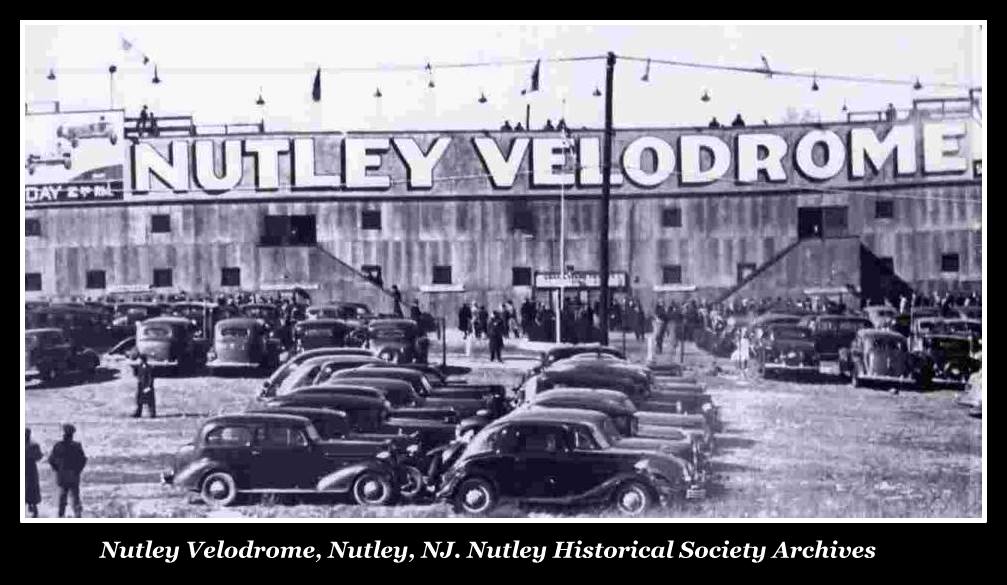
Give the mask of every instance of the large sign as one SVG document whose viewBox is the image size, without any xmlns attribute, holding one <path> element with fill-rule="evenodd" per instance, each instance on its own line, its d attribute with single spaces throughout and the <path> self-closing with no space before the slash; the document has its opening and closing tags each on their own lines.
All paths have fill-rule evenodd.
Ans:
<svg viewBox="0 0 1007 585">
<path fill-rule="evenodd" d="M 31 114 L 26 117 L 24 180 L 26 204 L 114 200 L 124 199 L 123 172 L 126 154 L 122 138 L 124 118 L 122 111 Z"/>
<path fill-rule="evenodd" d="M 601 283 L 600 273 L 596 271 L 576 271 L 567 273 L 555 272 L 536 272 L 535 277 L 535 289 L 600 289 Z M 609 287 L 618 289 L 625 288 L 627 283 L 627 272 L 609 272 Z"/>
<path fill-rule="evenodd" d="M 570 196 L 597 195 L 602 184 L 602 135 L 597 130 L 581 130 L 565 138 L 554 132 L 467 132 L 260 134 L 150 138 L 128 145 L 127 201 L 156 203 L 198 200 L 241 200 L 326 197 L 507 197 L 564 192 Z M 976 178 L 968 141 L 969 121 L 917 119 L 903 123 L 870 123 L 703 129 L 616 130 L 611 183 L 615 196 L 792 191 L 797 189 L 844 188 Z M 50 157 L 46 167 L 36 165 L 37 172 L 58 170 L 59 157 Z M 90 144 L 101 142 L 100 131 L 86 133 Z M 67 200 L 58 190 L 46 200 Z"/>
</svg>

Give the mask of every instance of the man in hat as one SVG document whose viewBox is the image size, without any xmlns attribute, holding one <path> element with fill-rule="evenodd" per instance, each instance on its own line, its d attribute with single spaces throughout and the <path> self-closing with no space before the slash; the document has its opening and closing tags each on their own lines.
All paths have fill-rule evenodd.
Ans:
<svg viewBox="0 0 1007 585">
<path fill-rule="evenodd" d="M 38 518 L 38 505 L 41 499 L 37 462 L 42 459 L 43 455 L 42 451 L 39 445 L 31 440 L 31 429 L 25 428 L 25 500 L 31 517 Z"/>
<path fill-rule="evenodd" d="M 64 517 L 68 497 L 70 498 L 75 517 L 80 518 L 82 514 L 82 507 L 79 490 L 81 474 L 86 464 L 87 459 L 81 444 L 73 440 L 76 428 L 71 424 L 64 424 L 62 428 L 63 432 L 63 439 L 55 444 L 49 457 L 48 462 L 56 475 L 56 482 L 59 489 L 58 502 L 58 517 Z"/>
<path fill-rule="evenodd" d="M 401 304 L 402 302 L 402 296 L 397 286 L 393 284 L 391 288 L 391 291 L 393 303 L 393 313 L 398 317 L 402 317 L 403 313 Z"/>
<path fill-rule="evenodd" d="M 148 406 L 151 418 L 156 418 L 156 404 L 154 386 L 154 377 L 153 368 L 148 364 L 147 355 L 141 354 L 139 358 L 140 362 L 136 369 L 137 386 L 136 395 L 136 409 L 133 415 L 134 419 L 142 417 L 143 405 Z"/>
<path fill-rule="evenodd" d="M 487 327 L 488 331 L 490 357 L 490 361 L 496 361 L 503 362 L 502 357 L 503 342 L 506 325 L 499 311 L 494 311 L 493 315 L 489 322 Z"/>
</svg>

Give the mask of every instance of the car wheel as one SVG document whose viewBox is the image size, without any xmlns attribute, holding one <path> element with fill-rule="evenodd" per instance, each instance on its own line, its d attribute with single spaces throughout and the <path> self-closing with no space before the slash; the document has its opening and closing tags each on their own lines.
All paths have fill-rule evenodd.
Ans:
<svg viewBox="0 0 1007 585">
<path fill-rule="evenodd" d="M 629 481 L 619 486 L 615 492 L 614 497 L 614 503 L 617 509 L 621 514 L 629 516 L 640 516 L 653 506 L 655 499 L 652 492 L 649 487 L 642 483 L 637 481 Z"/>
<path fill-rule="evenodd" d="M 488 481 L 478 478 L 470 478 L 461 483 L 456 492 L 454 506 L 456 511 L 474 515 L 485 514 L 496 506 L 497 500 L 494 488 Z"/>
<path fill-rule="evenodd" d="M 372 471 L 368 471 L 361 474 L 356 480 L 353 485 L 352 490 L 353 497 L 357 504 L 364 506 L 381 506 L 388 505 L 391 501 L 394 495 L 394 490 L 392 485 L 386 476 Z"/>
<path fill-rule="evenodd" d="M 414 498 L 421 493 L 424 486 L 424 477 L 421 471 L 414 466 L 408 465 L 403 467 L 402 472 L 403 476 L 399 488 L 399 493 L 403 498 L 410 499 Z"/>
<path fill-rule="evenodd" d="M 229 473 L 223 472 L 213 472 L 206 476 L 203 481 L 201 486 L 200 493 L 201 497 L 206 504 L 215 507 L 225 507 L 233 504 L 237 497 L 238 492 L 235 480 Z"/>
</svg>

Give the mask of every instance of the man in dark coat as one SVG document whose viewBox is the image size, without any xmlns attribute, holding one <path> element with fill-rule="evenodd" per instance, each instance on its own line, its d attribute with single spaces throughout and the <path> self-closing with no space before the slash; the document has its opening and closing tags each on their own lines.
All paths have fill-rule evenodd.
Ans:
<svg viewBox="0 0 1007 585">
<path fill-rule="evenodd" d="M 503 341 L 506 329 L 506 325 L 499 311 L 494 311 L 493 315 L 488 324 L 488 335 L 489 341 L 490 361 L 498 361 L 502 363 L 502 357 Z"/>
<path fill-rule="evenodd" d="M 422 313 L 419 306 L 418 300 L 414 300 L 410 308 L 410 318 L 418 324 L 420 324 Z"/>
<path fill-rule="evenodd" d="M 41 460 L 43 456 L 42 450 L 39 445 L 31 440 L 31 429 L 25 428 L 25 501 L 28 507 L 29 512 L 33 518 L 38 518 L 38 505 L 41 499 L 37 462 Z"/>
<path fill-rule="evenodd" d="M 489 313 L 484 304 L 477 310 L 476 319 L 474 330 L 476 339 L 479 339 L 483 334 L 487 334 L 487 330 L 489 318 Z"/>
<path fill-rule="evenodd" d="M 87 459 L 81 444 L 73 440 L 76 428 L 70 424 L 63 424 L 63 439 L 55 444 L 49 457 L 48 462 L 56 475 L 56 482 L 59 488 L 58 505 L 58 517 L 64 517 L 68 496 L 71 502 L 75 517 L 80 518 L 82 514 L 82 506 L 79 493 L 81 474 L 86 465 Z"/>
<path fill-rule="evenodd" d="M 146 355 L 140 354 L 140 363 L 136 369 L 137 384 L 136 397 L 136 409 L 133 415 L 134 419 L 142 417 L 143 405 L 148 406 L 151 418 L 156 418 L 156 403 L 154 385 L 154 376 L 153 369 L 148 363 Z"/>
<path fill-rule="evenodd" d="M 471 331 L 472 312 L 469 303 L 463 303 L 458 310 L 458 328 L 463 334 L 463 339 L 467 339 L 467 338 Z"/>
<path fill-rule="evenodd" d="M 396 285 L 392 285 L 391 290 L 392 297 L 393 303 L 393 313 L 398 317 L 403 317 L 402 305 L 402 297 L 401 293 Z"/>
</svg>

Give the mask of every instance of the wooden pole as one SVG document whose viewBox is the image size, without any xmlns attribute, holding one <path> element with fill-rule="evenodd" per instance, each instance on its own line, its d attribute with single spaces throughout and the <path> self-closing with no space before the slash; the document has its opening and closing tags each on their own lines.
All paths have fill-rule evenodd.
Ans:
<svg viewBox="0 0 1007 585">
<path fill-rule="evenodd" d="M 600 239 L 600 277 L 601 295 L 599 311 L 599 318 L 601 337 L 600 342 L 606 346 L 609 342 L 609 308 L 610 300 L 609 277 L 610 268 L 609 263 L 609 212 L 611 192 L 611 170 L 613 131 L 613 85 L 616 56 L 613 52 L 609 52 L 606 63 L 605 118 L 602 163 L 602 187 Z"/>
</svg>

